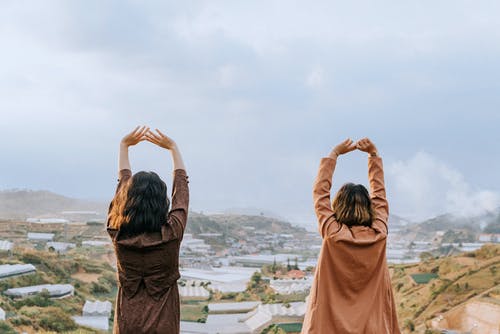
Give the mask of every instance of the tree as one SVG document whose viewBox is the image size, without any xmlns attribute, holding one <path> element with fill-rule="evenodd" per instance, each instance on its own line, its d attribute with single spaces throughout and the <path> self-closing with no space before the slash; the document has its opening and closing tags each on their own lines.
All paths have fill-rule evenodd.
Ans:
<svg viewBox="0 0 500 334">
<path fill-rule="evenodd" d="M 427 252 L 421 252 L 419 256 L 421 261 L 424 262 L 426 262 L 433 259 L 435 257 L 431 254 L 433 253 Z"/>
<path fill-rule="evenodd" d="M 410 332 L 414 332 L 415 328 L 415 326 L 412 320 L 408 319 L 406 319 L 404 323 L 404 328 L 408 329 Z"/>
<path fill-rule="evenodd" d="M 276 258 L 274 258 L 273 264 L 271 268 L 272 273 L 275 274 L 277 270 L 277 267 Z"/>
</svg>

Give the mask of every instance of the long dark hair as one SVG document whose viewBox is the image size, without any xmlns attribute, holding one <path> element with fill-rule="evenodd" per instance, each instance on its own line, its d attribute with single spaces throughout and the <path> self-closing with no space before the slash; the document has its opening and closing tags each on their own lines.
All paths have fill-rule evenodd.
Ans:
<svg viewBox="0 0 500 334">
<path fill-rule="evenodd" d="M 371 226 L 373 217 L 373 212 L 371 200 L 368 190 L 362 184 L 345 183 L 338 191 L 332 203 L 332 209 L 334 212 L 336 220 L 340 223 L 349 226 L 359 225 L 366 226 Z"/>
<path fill-rule="evenodd" d="M 109 217 L 110 227 L 117 229 L 128 235 L 135 235 L 147 232 L 157 232 L 161 230 L 162 224 L 166 222 L 170 202 L 167 196 L 167 186 L 156 173 L 142 171 L 137 173 L 123 185 L 112 201 L 112 208 Z"/>
</svg>

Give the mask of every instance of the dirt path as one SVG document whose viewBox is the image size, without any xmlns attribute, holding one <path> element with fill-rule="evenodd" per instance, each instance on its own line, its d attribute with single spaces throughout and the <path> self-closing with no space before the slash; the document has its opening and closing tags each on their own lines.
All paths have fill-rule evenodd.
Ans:
<svg viewBox="0 0 500 334">
<path fill-rule="evenodd" d="M 98 278 L 102 275 L 95 273 L 85 273 L 81 268 L 78 272 L 72 275 L 71 276 L 71 277 L 79 280 L 85 283 L 90 283 L 99 281 L 98 280 Z"/>
</svg>

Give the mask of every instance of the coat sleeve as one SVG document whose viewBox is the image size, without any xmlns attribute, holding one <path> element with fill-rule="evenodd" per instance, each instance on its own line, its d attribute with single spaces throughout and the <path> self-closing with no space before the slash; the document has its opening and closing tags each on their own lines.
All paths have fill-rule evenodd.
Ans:
<svg viewBox="0 0 500 334">
<path fill-rule="evenodd" d="M 168 222 L 171 226 L 176 236 L 180 239 L 182 239 L 187 222 L 189 201 L 189 196 L 188 177 L 184 169 L 175 169 L 174 172 L 174 178 L 172 192 L 172 204 L 171 209 L 168 215 Z"/>
<path fill-rule="evenodd" d="M 377 157 L 370 156 L 368 159 L 368 175 L 370 186 L 370 195 L 374 212 L 374 219 L 372 225 L 372 227 L 383 233 L 387 233 L 387 224 L 389 213 L 389 208 L 386 196 L 384 177 L 382 158 L 375 156 Z"/>
<path fill-rule="evenodd" d="M 336 220 L 331 205 L 330 192 L 332 184 L 332 178 L 336 163 L 336 159 L 326 158 L 321 159 L 321 160 L 318 172 L 313 188 L 313 199 L 315 211 L 318 221 L 319 226 L 318 226 L 320 234 L 324 238 L 331 236 L 340 230 L 341 226 Z"/>
<path fill-rule="evenodd" d="M 118 183 L 115 191 L 115 195 L 116 195 L 127 181 L 131 178 L 132 174 L 131 170 L 129 169 L 123 169 L 119 171 L 118 179 Z M 105 226 L 109 227 L 109 214 L 111 211 L 113 207 L 113 203 L 114 201 L 112 200 L 109 206 L 108 211 L 108 216 L 107 225 Z"/>
</svg>

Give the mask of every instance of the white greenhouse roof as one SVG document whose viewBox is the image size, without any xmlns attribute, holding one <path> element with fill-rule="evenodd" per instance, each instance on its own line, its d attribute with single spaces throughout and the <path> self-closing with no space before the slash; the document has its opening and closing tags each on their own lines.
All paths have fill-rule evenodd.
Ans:
<svg viewBox="0 0 500 334">
<path fill-rule="evenodd" d="M 106 316 L 74 316 L 72 317 L 77 324 L 100 330 L 108 331 L 109 329 L 109 318 Z"/>
<path fill-rule="evenodd" d="M 104 246 L 111 245 L 111 242 L 109 241 L 91 240 L 85 240 L 87 241 L 82 241 L 82 246 Z"/>
<path fill-rule="evenodd" d="M 70 248 L 75 248 L 76 246 L 76 244 L 75 243 L 57 242 L 47 242 L 46 247 L 48 248 L 52 247 L 53 248 L 57 251 L 62 251 L 66 250 Z"/>
<path fill-rule="evenodd" d="M 33 240 L 52 240 L 55 234 L 53 233 L 42 233 L 28 232 L 27 237 L 28 239 Z"/>
<path fill-rule="evenodd" d="M 12 249 L 13 245 L 13 243 L 7 240 L 0 240 L 0 251 L 8 251 Z"/>
<path fill-rule="evenodd" d="M 312 282 L 312 278 L 308 278 L 304 279 L 299 279 L 271 280 L 270 285 L 275 291 L 281 294 L 291 294 L 297 292 L 301 292 L 310 289 Z"/>
<path fill-rule="evenodd" d="M 23 287 L 19 288 L 12 288 L 5 291 L 4 294 L 15 297 L 23 297 L 29 295 L 40 293 L 44 290 L 48 291 L 51 297 L 59 297 L 67 295 L 73 293 L 74 289 L 72 285 L 68 284 L 42 284 L 44 285 L 39 285 Z"/>
<path fill-rule="evenodd" d="M 107 301 L 91 301 L 87 300 L 84 305 L 83 310 L 83 316 L 105 316 L 109 317 L 111 314 L 112 305 L 111 302 Z"/>
<path fill-rule="evenodd" d="M 5 265 L 0 265 L 0 278 L 5 278 L 19 275 L 34 272 L 36 271 L 36 267 L 31 264 L 3 264 Z"/>
<path fill-rule="evenodd" d="M 25 221 L 30 223 L 47 224 L 54 224 L 52 223 L 58 224 L 62 223 L 66 223 L 70 222 L 66 219 L 56 218 L 29 218 Z"/>
<path fill-rule="evenodd" d="M 210 294 L 209 293 L 204 287 L 197 286 L 193 287 L 188 285 L 184 286 L 185 287 L 179 286 L 179 293 L 181 297 L 189 298 L 196 297 L 208 299 Z"/>
<path fill-rule="evenodd" d="M 247 302 L 222 303 L 212 303 L 208 304 L 209 313 L 210 312 L 242 312 L 251 310 L 255 308 L 262 303 L 259 301 L 249 301 Z"/>
<path fill-rule="evenodd" d="M 306 302 L 293 302 L 289 304 L 289 308 L 283 304 L 263 304 L 258 306 L 258 312 L 262 311 L 268 313 L 273 316 L 281 316 L 300 317 L 305 315 L 306 309 Z"/>
</svg>

